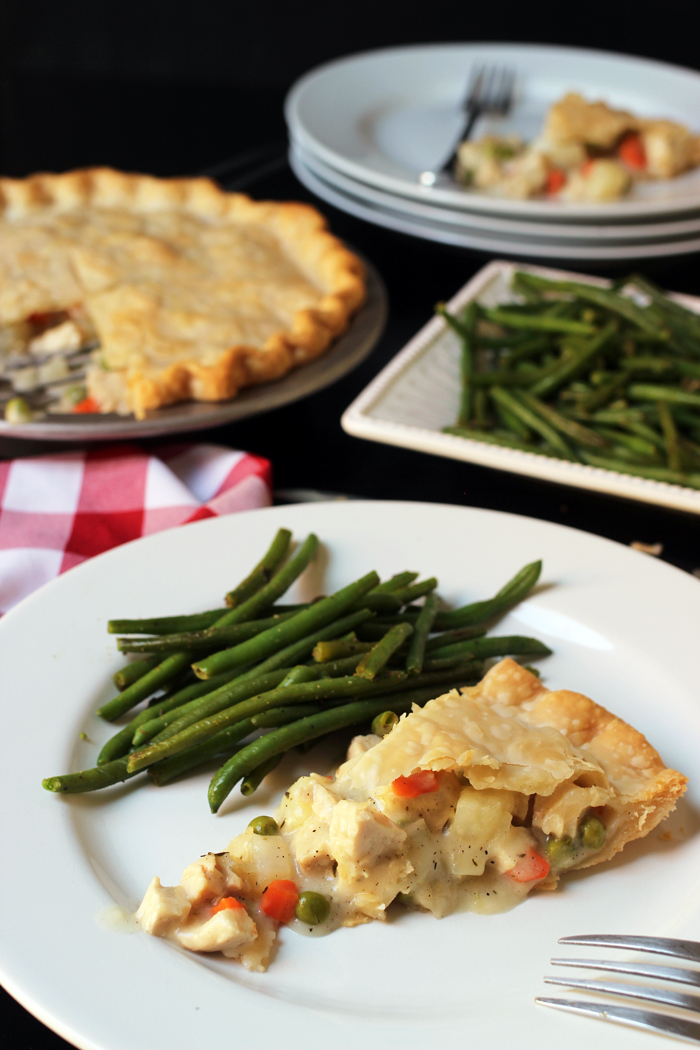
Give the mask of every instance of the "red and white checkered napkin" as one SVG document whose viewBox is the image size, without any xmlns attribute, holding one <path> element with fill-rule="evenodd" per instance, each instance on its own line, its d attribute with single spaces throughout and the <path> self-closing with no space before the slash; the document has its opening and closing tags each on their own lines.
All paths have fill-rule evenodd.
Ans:
<svg viewBox="0 0 700 1050">
<path fill-rule="evenodd" d="M 0 461 L 0 615 L 32 591 L 78 563 L 122 543 L 165 529 L 203 518 L 269 506 L 272 500 L 271 464 L 268 460 L 243 452 L 203 443 L 163 447 L 153 455 L 131 445 Z"/>
</svg>

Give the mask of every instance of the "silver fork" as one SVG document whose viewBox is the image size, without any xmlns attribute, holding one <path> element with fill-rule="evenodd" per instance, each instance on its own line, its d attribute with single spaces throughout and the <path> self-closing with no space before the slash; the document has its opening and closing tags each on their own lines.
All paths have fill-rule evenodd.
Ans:
<svg viewBox="0 0 700 1050">
<path fill-rule="evenodd" d="M 537 997 L 536 1003 L 574 1013 L 599 1017 L 619 1024 L 666 1033 L 700 1043 L 700 1023 L 673 1015 L 646 1010 L 629 1008 L 615 1004 Z M 660 1004 L 672 1008 L 687 1010 L 700 1015 L 700 996 L 636 983 L 620 983 L 603 979 L 594 980 L 545 976 L 544 983 Z M 658 954 L 700 964 L 700 942 L 640 936 L 583 935 L 561 938 L 558 943 L 622 949 Z M 554 965 L 592 969 L 695 986 L 700 988 L 700 971 L 671 966 L 658 966 L 645 963 L 553 958 L 550 962 Z"/>
<path fill-rule="evenodd" d="M 465 119 L 450 156 L 439 168 L 422 172 L 419 177 L 420 184 L 427 187 L 434 186 L 440 175 L 449 170 L 456 160 L 459 145 L 469 137 L 478 118 L 485 115 L 506 116 L 512 107 L 515 82 L 515 73 L 507 68 L 487 67 L 476 67 L 471 74 L 466 94 L 462 104 Z"/>
</svg>

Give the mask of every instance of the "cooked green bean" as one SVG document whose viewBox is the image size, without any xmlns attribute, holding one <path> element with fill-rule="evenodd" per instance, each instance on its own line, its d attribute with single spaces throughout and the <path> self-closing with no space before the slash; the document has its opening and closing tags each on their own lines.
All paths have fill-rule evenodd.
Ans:
<svg viewBox="0 0 700 1050">
<path fill-rule="evenodd" d="M 115 619 L 108 621 L 107 629 L 110 634 L 128 634 L 161 635 L 179 632 L 204 630 L 216 622 L 227 610 L 223 607 L 197 614 L 143 619 Z"/>
<path fill-rule="evenodd" d="M 299 640 L 313 631 L 325 626 L 350 609 L 356 601 L 380 582 L 376 572 L 371 572 L 360 579 L 297 614 L 290 619 L 253 637 L 231 648 L 215 654 L 195 663 L 193 668 L 199 677 L 204 678 L 237 667 L 241 667 L 266 658 L 285 646 Z"/>
<path fill-rule="evenodd" d="M 527 391 L 521 391 L 518 395 L 519 400 L 527 407 L 546 420 L 554 428 L 572 439 L 577 443 L 588 447 L 599 448 L 605 448 L 608 443 L 602 436 L 591 429 L 566 417 Z"/>
<path fill-rule="evenodd" d="M 235 608 L 257 593 L 263 586 L 269 582 L 274 571 L 286 556 L 292 536 L 291 532 L 284 528 L 279 529 L 268 550 L 260 561 L 246 578 L 234 589 L 226 595 L 226 605 Z"/>
<path fill-rule="evenodd" d="M 391 592 L 408 585 L 417 579 L 419 574 L 416 572 L 405 571 L 395 575 L 383 583 L 381 583 L 369 593 L 372 594 Z"/>
<path fill-rule="evenodd" d="M 632 384 L 628 389 L 629 396 L 634 400 L 648 400 L 657 402 L 662 401 L 677 405 L 691 406 L 700 409 L 700 395 L 689 391 L 659 385 L 645 384 Z"/>
<path fill-rule="evenodd" d="M 620 473 L 627 473 L 650 479 L 672 484 L 683 485 L 696 489 L 700 489 L 700 473 L 680 473 L 665 467 L 650 466 L 607 458 L 588 453 L 582 454 L 584 459 L 589 465 L 602 468 Z"/>
<path fill-rule="evenodd" d="M 563 458 L 575 461 L 577 458 L 565 440 L 558 431 L 553 428 L 549 423 L 503 388 L 496 386 L 490 390 L 492 398 L 519 417 L 529 428 L 539 433 L 553 450 L 558 452 Z"/>
<path fill-rule="evenodd" d="M 430 651 L 430 659 L 442 659 L 453 656 L 460 656 L 463 660 L 470 656 L 477 660 L 484 660 L 492 657 L 512 655 L 545 656 L 551 655 L 552 650 L 539 640 L 533 638 L 520 636 L 506 636 L 502 637 L 484 637 L 446 645 Z"/>
<path fill-rule="evenodd" d="M 384 637 L 374 645 L 370 651 L 366 653 L 358 664 L 355 672 L 359 677 L 372 681 L 384 668 L 393 654 L 398 650 L 413 632 L 412 624 L 398 624 L 391 628 Z"/>
<path fill-rule="evenodd" d="M 221 627 L 211 627 L 203 631 L 191 632 L 183 632 L 144 638 L 118 638 L 117 643 L 120 652 L 166 652 L 186 649 L 190 651 L 214 650 L 246 640 L 294 616 L 293 611 L 255 620 Z"/>
<path fill-rule="evenodd" d="M 139 679 L 156 665 L 158 661 L 157 658 L 148 658 L 129 663 L 125 665 L 113 674 L 112 678 L 116 687 L 121 691 L 128 687 Z"/>
<path fill-rule="evenodd" d="M 534 315 L 505 311 L 499 308 L 485 308 L 484 314 L 488 320 L 508 327 L 551 332 L 571 334 L 591 335 L 595 333 L 595 327 L 590 324 L 544 314 Z"/>
<path fill-rule="evenodd" d="M 350 641 L 335 640 L 319 641 L 315 646 L 312 652 L 313 659 L 318 662 L 325 662 L 356 654 L 361 655 L 373 648 L 371 643 L 354 640 Z"/>
<path fill-rule="evenodd" d="M 540 559 L 523 567 L 493 598 L 473 603 L 454 610 L 438 612 L 435 622 L 436 631 L 464 627 L 474 624 L 481 624 L 499 615 L 523 599 L 535 585 L 541 573 L 542 563 Z"/>
<path fill-rule="evenodd" d="M 437 595 L 433 593 L 427 596 L 417 620 L 410 640 L 409 649 L 406 661 L 406 669 L 409 675 L 416 675 L 422 671 L 428 637 L 433 627 L 438 610 L 439 600 Z"/>
<path fill-rule="evenodd" d="M 266 760 L 246 775 L 243 779 L 240 790 L 242 795 L 248 797 L 253 794 L 261 784 L 263 779 L 278 766 L 284 757 L 284 753 L 279 753 Z"/>
<path fill-rule="evenodd" d="M 499 446 L 517 449 L 542 455 L 553 456 L 552 450 L 545 450 L 534 444 L 526 442 L 514 435 L 504 432 L 492 432 L 455 426 L 444 426 L 442 432 L 457 436 Z"/>
<path fill-rule="evenodd" d="M 110 786 L 129 779 L 138 772 L 127 771 L 127 758 L 123 757 L 96 767 L 84 770 L 79 772 L 46 778 L 41 782 L 44 789 L 54 792 L 71 794 L 88 792 Z"/>
</svg>

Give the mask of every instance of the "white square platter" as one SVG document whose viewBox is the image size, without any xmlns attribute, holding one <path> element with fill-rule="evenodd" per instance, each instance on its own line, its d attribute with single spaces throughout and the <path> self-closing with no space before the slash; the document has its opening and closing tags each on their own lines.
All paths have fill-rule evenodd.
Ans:
<svg viewBox="0 0 700 1050">
<path fill-rule="evenodd" d="M 442 432 L 442 427 L 453 425 L 457 417 L 460 392 L 460 340 L 441 317 L 435 315 L 358 396 L 343 414 L 341 424 L 346 431 L 354 436 L 559 483 L 700 514 L 700 491 L 591 466 L 547 457 L 524 451 L 489 445 Z M 510 286 L 513 273 L 518 269 L 555 279 L 572 279 L 606 287 L 606 281 L 586 275 L 496 260 L 483 267 L 447 304 L 450 311 L 459 311 L 474 298 L 487 305 L 514 301 Z M 700 298 L 674 295 L 675 300 L 700 314 Z"/>
</svg>

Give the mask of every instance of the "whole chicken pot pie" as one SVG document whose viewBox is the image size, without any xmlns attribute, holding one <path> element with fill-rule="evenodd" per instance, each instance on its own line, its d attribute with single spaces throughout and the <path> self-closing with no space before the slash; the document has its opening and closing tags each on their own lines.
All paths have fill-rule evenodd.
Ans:
<svg viewBox="0 0 700 1050">
<path fill-rule="evenodd" d="M 244 195 L 226 193 L 209 179 L 165 179 L 94 168 L 57 175 L 43 174 L 20 180 L 0 179 L 0 351 L 6 354 L 46 355 L 96 346 L 87 379 L 87 393 L 97 411 L 144 416 L 147 410 L 185 400 L 217 401 L 232 398 L 243 387 L 276 379 L 321 354 L 346 326 L 366 295 L 362 262 L 328 232 L 324 219 L 315 209 L 300 203 L 256 202 Z"/>
<path fill-rule="evenodd" d="M 289 787 L 274 817 L 258 817 L 220 853 L 208 853 L 187 868 L 178 887 L 164 887 L 154 878 L 136 915 L 144 930 L 194 951 L 218 951 L 254 970 L 266 969 L 279 924 L 294 922 L 325 931 L 384 918 L 393 901 L 443 917 L 457 909 L 491 913 L 510 909 L 536 888 L 554 890 L 562 873 L 607 861 L 629 841 L 647 835 L 673 808 L 686 787 L 686 776 L 666 767 L 658 754 L 640 733 L 586 697 L 567 690 L 548 691 L 533 674 L 509 658 L 495 665 L 477 686 L 451 691 L 404 716 L 387 736 L 356 737 L 334 779 L 311 773 Z"/>
</svg>

